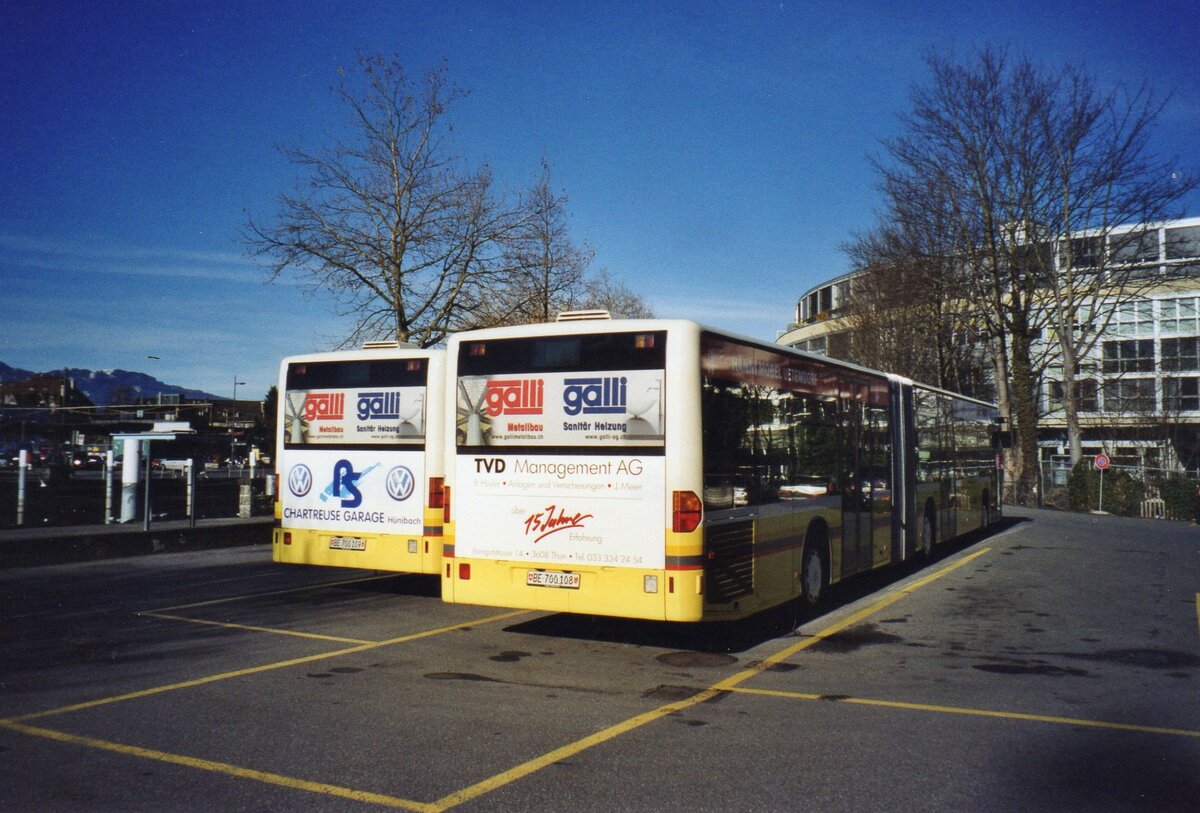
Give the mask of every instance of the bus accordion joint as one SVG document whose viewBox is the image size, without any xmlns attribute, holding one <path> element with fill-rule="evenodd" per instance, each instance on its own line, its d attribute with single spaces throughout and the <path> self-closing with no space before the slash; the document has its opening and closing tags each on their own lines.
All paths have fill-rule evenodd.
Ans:
<svg viewBox="0 0 1200 813">
<path fill-rule="evenodd" d="M 678 533 L 691 533 L 699 527 L 703 516 L 703 504 L 698 495 L 691 491 L 673 491 L 673 532 Z"/>
</svg>

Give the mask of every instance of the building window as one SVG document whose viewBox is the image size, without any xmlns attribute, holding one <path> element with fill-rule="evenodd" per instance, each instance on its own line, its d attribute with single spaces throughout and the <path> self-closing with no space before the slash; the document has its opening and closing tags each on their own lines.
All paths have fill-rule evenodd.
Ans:
<svg viewBox="0 0 1200 813">
<path fill-rule="evenodd" d="M 1107 373 L 1154 372 L 1154 340 L 1139 340 L 1108 341 L 1103 344 L 1103 371 Z"/>
<path fill-rule="evenodd" d="M 1159 325 L 1161 333 L 1185 333 L 1200 334 L 1200 304 L 1195 296 L 1173 299 L 1159 300 L 1160 312 L 1160 321 Z"/>
<path fill-rule="evenodd" d="M 1109 328 L 1110 332 L 1120 336 L 1151 336 L 1154 332 L 1153 302 L 1149 300 L 1139 300 L 1120 303 L 1114 313 Z"/>
<path fill-rule="evenodd" d="M 829 314 L 833 309 L 833 286 L 828 286 L 819 290 L 819 299 L 820 313 Z"/>
<path fill-rule="evenodd" d="M 1164 378 L 1164 410 L 1169 413 L 1188 412 L 1200 411 L 1200 379 L 1193 377 L 1186 378 Z"/>
<path fill-rule="evenodd" d="M 1161 346 L 1162 369 L 1170 371 L 1191 370 L 1200 370 L 1200 338 L 1190 337 L 1175 339 L 1162 339 Z"/>
<path fill-rule="evenodd" d="M 791 345 L 796 349 L 803 351 L 824 355 L 826 352 L 826 337 L 823 336 L 799 341 Z"/>
<path fill-rule="evenodd" d="M 1103 240 L 1099 237 L 1086 237 L 1084 238 L 1071 238 L 1070 243 L 1070 253 L 1069 257 L 1065 246 L 1060 246 L 1060 265 L 1064 267 L 1085 268 L 1093 268 L 1099 266 L 1102 255 Z"/>
<path fill-rule="evenodd" d="M 1110 248 L 1114 261 L 1118 263 L 1157 263 L 1159 259 L 1158 232 L 1154 230 L 1110 235 Z"/>
<path fill-rule="evenodd" d="M 1077 408 L 1078 412 L 1098 412 L 1098 386 L 1097 381 L 1089 379 L 1075 381 L 1074 386 L 1078 395 Z M 1063 400 L 1064 386 L 1063 381 L 1050 381 L 1049 411 L 1057 411 L 1064 408 Z"/>
<path fill-rule="evenodd" d="M 1180 259 L 1189 259 L 1200 258 L 1200 226 L 1190 226 L 1170 229 L 1166 229 L 1166 256 L 1167 260 Z"/>
<path fill-rule="evenodd" d="M 834 284 L 834 290 L 833 305 L 836 310 L 846 306 L 849 300 L 850 292 L 850 280 L 845 280 Z"/>
<path fill-rule="evenodd" d="M 1156 388 L 1154 379 L 1129 379 L 1105 382 L 1104 386 L 1105 412 L 1112 413 L 1132 413 L 1147 414 L 1155 411 Z"/>
</svg>

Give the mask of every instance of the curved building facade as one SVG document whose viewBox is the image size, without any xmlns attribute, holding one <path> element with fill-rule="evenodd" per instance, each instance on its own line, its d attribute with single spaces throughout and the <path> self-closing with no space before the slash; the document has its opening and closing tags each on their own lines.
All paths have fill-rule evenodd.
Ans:
<svg viewBox="0 0 1200 813">
<path fill-rule="evenodd" d="M 1080 360 L 1078 373 L 1085 456 L 1107 451 L 1114 464 L 1175 471 L 1200 469 L 1200 218 L 1186 218 L 1148 226 L 1136 225 L 1114 229 L 1107 241 L 1085 236 L 1073 239 L 1076 256 L 1097 257 L 1103 251 L 1109 264 L 1136 264 L 1139 294 L 1107 301 L 1102 299 L 1086 303 L 1086 318 L 1104 327 L 1090 353 Z M 807 290 L 797 303 L 796 319 L 776 340 L 783 345 L 842 358 L 849 348 L 845 312 L 855 277 L 853 273 L 834 278 Z M 1050 361 L 1040 387 L 1039 439 L 1044 464 L 1061 467 L 1066 459 L 1066 425 L 1062 405 L 1062 365 Z M 1051 335 L 1041 337 L 1037 350 L 1054 355 Z"/>
</svg>

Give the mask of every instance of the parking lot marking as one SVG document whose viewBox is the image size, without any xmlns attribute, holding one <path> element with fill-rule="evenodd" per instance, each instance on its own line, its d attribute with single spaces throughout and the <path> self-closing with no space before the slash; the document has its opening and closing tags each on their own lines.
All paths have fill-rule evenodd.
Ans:
<svg viewBox="0 0 1200 813">
<path fill-rule="evenodd" d="M 992 548 L 983 548 L 914 582 L 906 587 L 896 591 L 794 645 L 790 646 L 707 688 L 690 697 L 661 706 L 621 722 L 535 758 L 444 797 L 433 803 L 431 809 L 439 813 L 472 800 L 534 773 L 548 766 L 667 716 L 705 702 L 726 692 L 774 665 L 863 619 L 870 616 L 987 553 Z"/>
<path fill-rule="evenodd" d="M 525 610 L 513 611 L 410 634 L 382 641 L 363 644 L 346 648 L 223 673 L 109 697 L 86 701 L 54 709 L 22 715 L 0 720 L 0 724 L 14 723 L 63 714 L 208 684 L 216 682 L 353 654 L 434 636 L 470 627 L 504 620 L 529 613 Z"/>
<path fill-rule="evenodd" d="M 148 612 L 168 612 L 227 603 L 256 598 L 281 595 L 312 590 L 393 578 L 402 574 L 394 573 L 354 578 L 257 593 L 237 595 L 228 597 L 160 608 Z"/>
<path fill-rule="evenodd" d="M 241 767 L 227 763 L 176 754 L 26 725 L 10 721 L 0 721 L 0 727 L 26 734 L 68 744 L 82 746 L 211 772 L 254 781 L 376 805 L 425 813 L 432 813 L 433 808 L 428 804 L 393 796 L 317 782 Z"/>
<path fill-rule="evenodd" d="M 785 649 L 771 655 L 748 668 L 714 685 L 718 690 L 731 690 L 747 680 L 784 661 L 796 654 L 875 614 L 896 602 L 991 551 L 991 547 L 985 547 L 902 588 L 885 596 L 879 600 Z"/>
<path fill-rule="evenodd" d="M 722 693 L 710 688 L 688 698 L 670 703 L 648 711 L 537 757 L 461 790 L 447 795 L 432 804 L 430 809 L 439 813 L 472 800 L 560 761 L 666 716 L 704 702 Z"/>
<path fill-rule="evenodd" d="M 1200 730 L 1180 729 L 1045 715 L 985 709 L 958 707 L 853 697 L 838 695 L 828 695 L 738 687 L 729 690 L 737 694 L 757 695 L 809 701 L 820 701 L 908 710 L 1014 720 L 1165 735 L 1200 738 Z"/>
<path fill-rule="evenodd" d="M 248 625 L 194 618 L 164 613 L 143 611 L 137 614 L 141 616 L 150 617 L 233 629 L 268 633 L 321 640 L 341 643 L 362 644 L 378 643 L 373 641 L 288 630 L 276 628 Z"/>
</svg>

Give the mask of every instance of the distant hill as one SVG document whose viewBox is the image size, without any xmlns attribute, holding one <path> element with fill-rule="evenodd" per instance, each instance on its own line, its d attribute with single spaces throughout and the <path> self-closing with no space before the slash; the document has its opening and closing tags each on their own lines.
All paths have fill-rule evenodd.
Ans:
<svg viewBox="0 0 1200 813">
<path fill-rule="evenodd" d="M 153 398 L 160 394 L 179 395 L 184 398 L 216 401 L 228 399 L 198 390 L 165 383 L 145 373 L 117 369 L 96 371 L 74 368 L 35 372 L 12 367 L 0 361 L 0 382 L 24 381 L 35 376 L 48 375 L 58 376 L 64 374 L 74 380 L 75 386 L 97 406 L 106 406 L 139 397 Z"/>
</svg>

